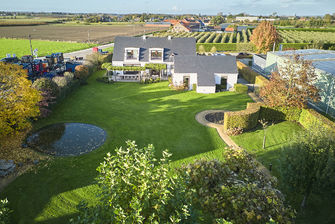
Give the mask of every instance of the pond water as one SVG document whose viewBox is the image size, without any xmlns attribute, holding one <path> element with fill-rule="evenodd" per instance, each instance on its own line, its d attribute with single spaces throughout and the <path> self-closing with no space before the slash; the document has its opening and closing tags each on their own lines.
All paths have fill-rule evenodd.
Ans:
<svg viewBox="0 0 335 224">
<path fill-rule="evenodd" d="M 215 113 L 210 113 L 205 116 L 205 119 L 210 122 L 218 124 L 223 124 L 224 122 L 224 112 L 213 112 Z"/>
<path fill-rule="evenodd" d="M 56 156 L 74 156 L 83 154 L 91 151 L 101 146 L 105 142 L 106 138 L 106 132 L 102 129 L 96 126 L 88 124 L 80 123 L 60 123 L 47 126 L 41 129 L 29 136 L 26 140 L 27 145 L 32 148 L 41 152 Z"/>
</svg>

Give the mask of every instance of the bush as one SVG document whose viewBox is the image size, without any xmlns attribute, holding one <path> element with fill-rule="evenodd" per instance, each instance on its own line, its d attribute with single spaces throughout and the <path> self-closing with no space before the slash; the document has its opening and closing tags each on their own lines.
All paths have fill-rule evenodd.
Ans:
<svg viewBox="0 0 335 224">
<path fill-rule="evenodd" d="M 243 63 L 239 61 L 237 61 L 237 66 L 239 74 L 242 75 L 243 79 L 244 79 L 250 83 L 254 84 L 255 82 L 256 76 L 260 75 L 254 71 L 249 67 Z"/>
<path fill-rule="evenodd" d="M 38 90 L 40 91 L 49 93 L 51 96 L 56 97 L 58 93 L 58 87 L 56 83 L 51 80 L 47 78 L 40 78 L 36 80 L 35 80 L 32 86 L 33 87 Z"/>
<path fill-rule="evenodd" d="M 151 145 L 141 149 L 137 148 L 135 142 L 127 141 L 127 148 L 122 148 L 116 149 L 115 155 L 107 154 L 104 161 L 98 168 L 99 175 L 97 179 L 100 187 L 98 203 L 94 206 L 88 207 L 86 203 L 81 203 L 79 209 L 81 213 L 77 220 L 72 220 L 72 223 L 172 223 L 178 223 L 188 217 L 188 207 L 189 203 L 184 200 L 187 194 L 183 179 L 180 175 L 172 174 L 168 164 L 170 155 L 167 151 L 163 151 L 161 159 L 157 160 L 155 157 L 154 147 Z"/>
<path fill-rule="evenodd" d="M 82 83 L 85 82 L 89 75 L 89 68 L 87 66 L 83 65 L 79 65 L 75 67 L 75 71 L 74 76 L 82 82 Z"/>
<path fill-rule="evenodd" d="M 66 77 L 59 76 L 55 76 L 52 80 L 53 82 L 57 84 L 58 88 L 62 89 L 63 88 L 67 86 L 68 84 L 68 79 L 67 81 Z"/>
<path fill-rule="evenodd" d="M 269 81 L 268 79 L 261 75 L 256 75 L 255 80 L 255 84 L 261 86 L 259 87 L 266 85 Z"/>
<path fill-rule="evenodd" d="M 198 44 L 197 42 L 196 47 L 196 48 L 199 53 L 203 53 L 199 51 L 203 48 L 205 52 L 210 52 L 210 51 L 214 46 L 217 50 L 218 51 L 236 51 L 236 43 L 204 43 Z M 199 47 L 202 46 L 201 48 Z"/>
<path fill-rule="evenodd" d="M 8 200 L 6 199 L 2 199 L 4 200 L 0 200 L 0 224 L 5 224 L 9 223 L 9 218 L 10 218 L 9 216 L 12 211 L 8 208 Z"/>
<path fill-rule="evenodd" d="M 194 84 L 192 86 L 193 91 L 196 91 L 197 90 L 197 86 L 198 85 Z"/>
<path fill-rule="evenodd" d="M 293 107 L 270 107 L 265 105 L 261 105 L 259 117 L 259 120 L 263 120 L 275 122 L 288 120 L 289 121 L 294 121 L 298 122 L 301 113 L 301 109 Z"/>
<path fill-rule="evenodd" d="M 73 80 L 74 78 L 74 74 L 71 72 L 66 72 L 65 71 L 64 76 L 67 80 L 69 82 Z"/>
<path fill-rule="evenodd" d="M 279 223 L 292 223 L 293 216 L 293 212 L 289 207 L 284 204 L 283 196 L 280 191 L 276 189 L 276 179 L 260 171 L 258 162 L 243 150 L 226 149 L 223 154 L 224 162 L 214 160 L 210 161 L 204 160 L 199 160 L 185 167 L 181 170 L 186 172 L 186 177 L 188 189 L 195 192 L 193 197 L 192 204 L 197 204 L 205 214 L 214 220 L 219 218 L 228 220 L 235 224 L 256 223 L 266 223 L 272 219 Z M 205 223 L 214 223 L 212 220 Z"/>
<path fill-rule="evenodd" d="M 234 90 L 238 93 L 247 93 L 248 91 L 248 86 L 241 84 L 234 84 Z"/>
<path fill-rule="evenodd" d="M 335 136 L 335 123 L 330 120 L 324 116 L 317 112 L 311 109 L 302 109 L 302 111 L 299 120 L 298 120 L 300 124 L 304 127 L 308 129 L 313 129 L 313 127 L 322 127 L 330 133 L 334 134 Z"/>
<path fill-rule="evenodd" d="M 109 54 L 103 55 L 99 53 L 94 53 L 87 56 L 86 61 L 97 69 L 101 69 L 101 65 L 104 63 L 111 62 L 113 54 Z"/>
<path fill-rule="evenodd" d="M 247 105 L 247 109 L 241 111 L 229 112 L 225 112 L 224 119 L 224 131 L 226 132 L 230 130 L 231 129 L 239 128 L 245 131 L 253 128 L 257 126 L 259 116 L 260 106 L 259 104 L 255 103 L 248 103 Z"/>
</svg>

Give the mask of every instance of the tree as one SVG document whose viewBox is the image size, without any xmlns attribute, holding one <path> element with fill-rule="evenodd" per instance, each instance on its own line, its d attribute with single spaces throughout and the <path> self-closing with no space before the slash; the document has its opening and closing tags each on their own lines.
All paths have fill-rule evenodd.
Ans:
<svg viewBox="0 0 335 224">
<path fill-rule="evenodd" d="M 251 43 L 255 45 L 257 49 L 257 53 L 265 53 L 271 50 L 272 50 L 274 44 L 278 42 L 279 40 L 279 36 L 277 32 L 275 27 L 268 21 L 262 21 L 253 31 L 253 32 L 250 38 Z"/>
<path fill-rule="evenodd" d="M 262 148 L 265 149 L 266 139 L 266 129 L 268 126 L 268 121 L 267 121 L 263 119 L 261 120 L 259 120 L 259 122 L 262 126 L 263 130 L 263 143 Z"/>
<path fill-rule="evenodd" d="M 30 119 L 39 116 L 39 108 L 37 104 L 42 98 L 38 90 L 31 87 L 31 82 L 27 79 L 27 75 L 25 70 L 21 69 L 21 67 L 17 65 L 10 64 L 0 63 L 0 136 L 3 137 L 14 133 L 17 131 L 23 130 L 30 127 Z"/>
<path fill-rule="evenodd" d="M 216 53 L 217 51 L 216 47 L 214 46 L 213 46 L 210 51 L 212 54 Z"/>
<path fill-rule="evenodd" d="M 328 189 L 330 193 L 335 187 L 335 141 L 333 137 L 329 136 L 325 130 L 320 129 L 316 126 L 311 130 L 299 134 L 292 142 L 290 145 L 286 146 L 283 150 L 285 156 L 284 163 L 284 180 L 293 191 L 303 194 L 304 197 L 300 206 L 303 208 L 307 202 L 308 198 L 311 193 L 323 193 Z"/>
<path fill-rule="evenodd" d="M 314 84 L 317 78 L 317 74 L 315 73 L 315 69 L 310 61 L 305 60 L 298 55 L 294 55 L 292 58 L 288 59 L 284 65 L 278 67 L 279 71 L 272 73 L 270 80 L 267 84 L 263 86 L 260 92 L 261 97 L 267 105 L 272 106 L 282 106 L 303 108 L 307 106 L 308 99 L 309 100 L 316 102 L 319 100 L 319 91 Z"/>
<path fill-rule="evenodd" d="M 200 54 L 205 54 L 206 51 L 204 46 L 202 45 L 200 45 L 198 51 Z"/>
<path fill-rule="evenodd" d="M 116 155 L 107 154 L 104 161 L 98 168 L 99 175 L 97 179 L 100 189 L 98 204 L 93 207 L 89 208 L 86 203 L 82 203 L 79 207 L 81 214 L 77 220 L 72 220 L 72 223 L 178 223 L 188 217 L 188 203 L 184 199 L 187 194 L 185 191 L 184 183 L 180 176 L 171 173 L 168 164 L 170 155 L 167 151 L 163 151 L 161 160 L 157 160 L 154 155 L 154 147 L 151 145 L 141 149 L 137 148 L 135 142 L 127 141 L 127 148 L 122 148 L 116 149 Z"/>
<path fill-rule="evenodd" d="M 332 16 L 329 14 L 325 14 L 325 17 L 324 15 L 323 20 L 327 23 L 331 23 L 332 19 Z"/>
</svg>

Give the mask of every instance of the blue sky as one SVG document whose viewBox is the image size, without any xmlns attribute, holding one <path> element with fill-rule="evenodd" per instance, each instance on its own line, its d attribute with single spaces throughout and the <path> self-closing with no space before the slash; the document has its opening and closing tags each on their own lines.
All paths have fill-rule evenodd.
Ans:
<svg viewBox="0 0 335 224">
<path fill-rule="evenodd" d="M 235 14 L 243 12 L 256 15 L 268 15 L 276 12 L 280 15 L 323 15 L 327 13 L 335 13 L 335 0 L 236 0 L 163 0 L 76 0 L 0 0 L 0 10 L 11 11 L 58 11 L 67 12 L 118 13 L 158 13 L 179 14 L 188 13 L 216 15 L 219 12 L 226 14 L 230 13 Z"/>
</svg>

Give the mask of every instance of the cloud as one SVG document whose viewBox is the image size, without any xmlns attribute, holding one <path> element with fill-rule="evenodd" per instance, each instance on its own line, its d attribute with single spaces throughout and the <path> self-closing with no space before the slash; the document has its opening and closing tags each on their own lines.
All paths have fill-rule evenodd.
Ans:
<svg viewBox="0 0 335 224">
<path fill-rule="evenodd" d="M 182 10 L 183 9 L 179 8 L 175 5 L 172 7 L 172 11 L 177 12 Z"/>
</svg>

